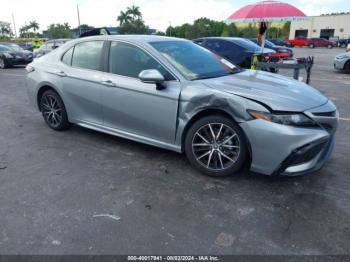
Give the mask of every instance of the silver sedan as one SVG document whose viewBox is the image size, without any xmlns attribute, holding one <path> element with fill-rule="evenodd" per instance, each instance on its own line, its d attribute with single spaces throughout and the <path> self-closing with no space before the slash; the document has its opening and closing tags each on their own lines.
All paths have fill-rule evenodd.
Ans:
<svg viewBox="0 0 350 262">
<path fill-rule="evenodd" d="M 73 124 L 181 153 L 185 152 L 191 164 L 202 172 L 212 176 L 222 176 L 234 174 L 245 166 L 252 171 L 268 175 L 298 175 L 316 171 L 321 168 L 332 152 L 339 117 L 336 107 L 328 98 L 306 84 L 281 76 L 265 72 L 240 69 L 226 60 L 187 40 L 154 36 L 95 36 L 71 41 L 27 66 L 27 87 L 30 100 L 41 112 L 48 126 L 55 130 L 64 130 Z"/>
</svg>

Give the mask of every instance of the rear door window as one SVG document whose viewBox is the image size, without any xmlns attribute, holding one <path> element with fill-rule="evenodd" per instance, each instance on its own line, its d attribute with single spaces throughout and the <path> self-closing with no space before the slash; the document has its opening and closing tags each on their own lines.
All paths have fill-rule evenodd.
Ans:
<svg viewBox="0 0 350 262">
<path fill-rule="evenodd" d="M 104 41 L 88 41 L 90 42 L 85 42 L 77 44 L 74 48 L 74 50 L 72 60 L 72 66 L 75 67 L 94 70 L 100 70 L 101 68 L 101 60 L 103 45 Z"/>
<path fill-rule="evenodd" d="M 66 64 L 67 65 L 71 66 L 72 59 L 72 55 L 73 53 L 74 47 L 71 48 L 64 54 L 62 58 L 62 62 Z"/>
</svg>

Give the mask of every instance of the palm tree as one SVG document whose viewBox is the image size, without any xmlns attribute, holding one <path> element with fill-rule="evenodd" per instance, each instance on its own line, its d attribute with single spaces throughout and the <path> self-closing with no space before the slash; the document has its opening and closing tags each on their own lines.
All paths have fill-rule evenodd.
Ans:
<svg viewBox="0 0 350 262">
<path fill-rule="evenodd" d="M 121 11 L 119 17 L 118 15 L 117 21 L 121 22 L 120 23 L 120 25 L 121 25 L 130 21 L 131 19 L 131 17 L 129 13 L 127 12 L 125 12 Z"/>
<path fill-rule="evenodd" d="M 134 5 L 131 5 L 133 6 L 127 8 L 127 13 L 129 13 L 134 19 L 135 21 L 137 18 L 141 18 L 142 14 L 141 15 L 140 7 L 138 7 Z"/>
<path fill-rule="evenodd" d="M 34 21 L 30 21 L 28 27 L 28 29 L 33 29 L 34 33 L 38 30 L 39 30 L 39 25 L 37 21 L 33 20 Z"/>
</svg>

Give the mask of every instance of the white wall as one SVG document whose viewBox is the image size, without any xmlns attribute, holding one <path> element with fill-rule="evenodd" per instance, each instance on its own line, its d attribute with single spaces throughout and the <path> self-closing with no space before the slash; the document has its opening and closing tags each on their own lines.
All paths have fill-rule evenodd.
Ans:
<svg viewBox="0 0 350 262">
<path fill-rule="evenodd" d="M 297 30 L 308 29 L 308 37 L 320 37 L 320 33 L 321 29 L 335 29 L 334 35 L 335 37 L 339 36 L 339 38 L 346 38 L 350 37 L 350 14 L 345 15 L 323 16 L 310 17 L 310 20 L 300 21 L 293 21 L 291 24 L 291 28 L 290 32 L 289 39 L 294 39 L 295 35 L 295 31 Z M 343 28 L 343 32 L 339 31 Z"/>
</svg>

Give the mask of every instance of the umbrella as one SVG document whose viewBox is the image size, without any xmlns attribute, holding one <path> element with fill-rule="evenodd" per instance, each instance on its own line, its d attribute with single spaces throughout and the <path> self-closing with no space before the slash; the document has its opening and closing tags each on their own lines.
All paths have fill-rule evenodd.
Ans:
<svg viewBox="0 0 350 262">
<path fill-rule="evenodd" d="M 270 22 L 286 21 L 303 20 L 308 19 L 304 13 L 297 8 L 289 4 L 277 1 L 268 0 L 266 1 L 262 1 L 252 4 L 247 5 L 243 7 L 231 15 L 227 20 L 229 22 L 259 22 L 260 24 L 259 34 L 261 39 L 261 49 L 263 53 L 264 40 L 263 36 L 267 28 L 267 23 Z"/>
<path fill-rule="evenodd" d="M 247 5 L 243 7 L 234 13 L 228 18 L 228 22 L 259 22 L 263 21 L 268 22 L 289 21 L 307 19 L 306 15 L 301 11 L 297 8 L 289 4 L 277 1 L 267 0 L 269 1 L 263 1 L 252 4 Z"/>
</svg>

